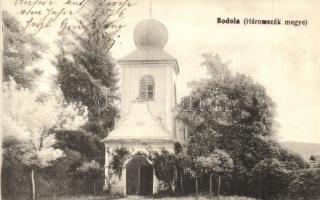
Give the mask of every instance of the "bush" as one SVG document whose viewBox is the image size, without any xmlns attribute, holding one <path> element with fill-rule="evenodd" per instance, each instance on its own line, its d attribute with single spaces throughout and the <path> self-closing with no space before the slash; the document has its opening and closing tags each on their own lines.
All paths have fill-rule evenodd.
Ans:
<svg viewBox="0 0 320 200">
<path fill-rule="evenodd" d="M 252 176 L 251 183 L 253 184 L 253 188 L 257 188 L 257 190 L 255 190 L 257 196 L 263 199 L 278 198 L 282 195 L 283 196 L 287 192 L 287 188 L 289 184 L 290 179 L 290 175 L 288 171 L 286 170 L 284 165 L 279 161 L 277 159 L 271 158 L 273 159 L 265 159 L 261 161 L 253 168 L 252 172 Z"/>
<path fill-rule="evenodd" d="M 160 155 L 158 152 L 153 152 L 150 157 L 153 163 L 155 171 L 155 174 L 158 179 L 158 180 L 162 181 L 163 185 L 163 189 L 162 187 L 163 192 L 167 193 L 171 193 L 172 192 L 172 188 L 173 180 L 175 176 L 175 168 L 176 158 L 174 154 L 172 154 L 165 150 L 162 150 Z"/>
<path fill-rule="evenodd" d="M 130 153 L 125 147 L 122 147 L 115 150 L 115 154 L 113 155 L 112 160 L 110 164 L 114 173 L 120 177 L 121 177 L 122 169 L 125 161 L 127 160 Z"/>
<path fill-rule="evenodd" d="M 289 193 L 288 195 L 290 199 L 296 199 L 300 198 L 305 199 L 319 199 L 320 195 L 320 169 L 315 169 L 309 168 L 311 169 L 298 170 L 300 171 L 293 172 L 293 179 L 290 184 L 289 187 Z"/>
</svg>

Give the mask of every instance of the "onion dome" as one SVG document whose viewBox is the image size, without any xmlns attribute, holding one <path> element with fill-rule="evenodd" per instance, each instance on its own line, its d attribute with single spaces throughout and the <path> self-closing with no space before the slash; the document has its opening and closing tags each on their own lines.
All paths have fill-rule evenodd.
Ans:
<svg viewBox="0 0 320 200">
<path fill-rule="evenodd" d="M 154 48 L 163 49 L 163 48 L 166 44 L 168 40 L 168 32 L 166 27 L 160 22 L 156 20 L 152 19 L 148 19 L 142 21 L 136 26 L 134 34 L 134 40 L 136 45 L 138 49 L 147 48 Z"/>
</svg>

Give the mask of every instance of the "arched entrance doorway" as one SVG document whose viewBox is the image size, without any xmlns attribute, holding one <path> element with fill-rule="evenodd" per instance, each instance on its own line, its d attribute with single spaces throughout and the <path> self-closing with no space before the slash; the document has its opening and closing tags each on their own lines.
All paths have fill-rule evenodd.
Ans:
<svg viewBox="0 0 320 200">
<path fill-rule="evenodd" d="M 153 166 L 147 160 L 147 159 L 142 156 L 135 156 L 127 163 L 126 168 L 126 194 L 129 195 L 152 195 L 153 193 Z"/>
</svg>

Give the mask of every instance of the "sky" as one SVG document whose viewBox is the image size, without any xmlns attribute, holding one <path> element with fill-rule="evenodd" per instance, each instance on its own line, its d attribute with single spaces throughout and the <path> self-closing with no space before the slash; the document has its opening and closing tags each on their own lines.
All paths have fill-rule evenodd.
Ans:
<svg viewBox="0 0 320 200">
<path fill-rule="evenodd" d="M 229 68 L 234 73 L 239 72 L 250 76 L 256 81 L 265 86 L 268 93 L 277 105 L 277 120 L 280 125 L 277 138 L 282 141 L 290 141 L 316 143 L 320 143 L 320 95 L 318 91 L 320 87 L 319 49 L 317 44 L 320 44 L 320 2 L 315 0 L 304 1 L 294 0 L 275 0 L 271 1 L 253 0 L 224 1 L 212 0 L 152 0 L 152 18 L 160 21 L 168 28 L 169 38 L 165 50 L 177 59 L 180 69 L 177 91 L 179 97 L 187 95 L 190 90 L 186 85 L 189 81 L 207 77 L 205 67 L 200 65 L 202 61 L 201 54 L 208 52 L 219 55 L 223 61 L 229 61 Z M 127 25 L 120 31 L 120 35 L 111 51 L 112 55 L 116 58 L 121 58 L 135 49 L 133 34 L 135 26 L 142 20 L 150 17 L 150 0 L 136 0 L 137 4 L 129 9 L 124 20 Z M 216 24 L 218 18 L 239 18 L 242 22 L 243 18 L 268 19 L 280 18 L 283 22 L 287 19 L 294 20 L 307 20 L 307 26 L 294 26 L 288 25 L 274 26 L 270 25 Z M 37 35 L 37 37 L 49 43 L 51 54 L 56 53 L 53 43 L 58 37 L 56 32 L 47 30 Z M 11 14 L 16 12 L 17 8 L 12 5 L 14 1 L 7 1 L 3 8 L 10 9 Z M 43 60 L 38 63 L 49 70 L 54 71 L 47 60 Z M 21 16 L 16 15 L 20 20 L 25 21 Z M 49 54 L 47 59 L 52 59 L 52 55 Z M 61 3 L 65 0 L 57 0 Z"/>
</svg>

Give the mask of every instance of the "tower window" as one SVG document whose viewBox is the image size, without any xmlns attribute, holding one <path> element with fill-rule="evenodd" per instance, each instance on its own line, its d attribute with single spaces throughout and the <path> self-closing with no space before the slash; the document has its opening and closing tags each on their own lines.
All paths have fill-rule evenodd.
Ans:
<svg viewBox="0 0 320 200">
<path fill-rule="evenodd" d="M 140 80 L 140 93 L 139 98 L 143 100 L 153 100 L 154 98 L 155 86 L 154 79 L 149 75 L 144 75 Z"/>
</svg>

